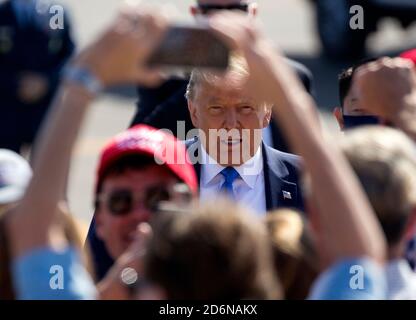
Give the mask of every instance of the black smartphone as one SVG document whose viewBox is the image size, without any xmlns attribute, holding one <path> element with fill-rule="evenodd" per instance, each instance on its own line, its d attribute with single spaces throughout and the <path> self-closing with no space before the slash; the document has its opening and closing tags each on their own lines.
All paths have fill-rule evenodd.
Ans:
<svg viewBox="0 0 416 320">
<path fill-rule="evenodd" d="M 230 51 L 223 41 L 209 29 L 201 26 L 183 26 L 175 25 L 169 28 L 161 43 L 152 54 L 147 64 L 152 67 L 161 67 L 168 70 L 174 70 L 189 71 L 196 67 L 224 70 L 228 67 Z"/>
</svg>

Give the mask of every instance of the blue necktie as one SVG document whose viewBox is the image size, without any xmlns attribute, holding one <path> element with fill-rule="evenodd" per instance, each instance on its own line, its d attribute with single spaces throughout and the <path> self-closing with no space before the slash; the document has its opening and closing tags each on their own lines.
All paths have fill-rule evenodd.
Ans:
<svg viewBox="0 0 416 320">
<path fill-rule="evenodd" d="M 223 169 L 220 174 L 224 177 L 225 181 L 221 187 L 221 192 L 226 194 L 235 201 L 235 195 L 233 189 L 233 182 L 239 177 L 239 173 L 232 167 L 228 167 L 224 169 Z"/>
</svg>

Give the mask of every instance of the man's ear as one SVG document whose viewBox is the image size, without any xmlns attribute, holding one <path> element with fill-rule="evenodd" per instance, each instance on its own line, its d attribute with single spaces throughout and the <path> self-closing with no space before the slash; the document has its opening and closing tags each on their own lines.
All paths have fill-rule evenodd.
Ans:
<svg viewBox="0 0 416 320">
<path fill-rule="evenodd" d="M 406 240 L 410 240 L 415 237 L 416 233 L 416 208 L 413 208 L 411 215 L 409 218 L 409 221 L 408 221 L 405 233 L 405 238 Z"/>
<path fill-rule="evenodd" d="M 195 128 L 199 128 L 199 123 L 198 118 L 196 105 L 192 102 L 192 99 L 188 99 L 188 108 L 192 122 L 192 123 Z"/>
<path fill-rule="evenodd" d="M 194 16 L 198 14 L 198 8 L 195 6 L 190 6 L 189 10 L 191 15 Z"/>
<path fill-rule="evenodd" d="M 335 107 L 333 111 L 333 114 L 336 119 L 341 130 L 345 129 L 344 128 L 344 121 L 343 117 L 342 108 L 340 107 Z"/>
<path fill-rule="evenodd" d="M 263 128 L 265 128 L 269 126 L 271 120 L 272 114 L 272 107 L 266 107 L 266 111 L 265 115 L 263 119 Z"/>
<path fill-rule="evenodd" d="M 248 12 L 250 16 L 255 17 L 257 16 L 258 12 L 258 4 L 253 2 L 249 4 Z"/>
</svg>

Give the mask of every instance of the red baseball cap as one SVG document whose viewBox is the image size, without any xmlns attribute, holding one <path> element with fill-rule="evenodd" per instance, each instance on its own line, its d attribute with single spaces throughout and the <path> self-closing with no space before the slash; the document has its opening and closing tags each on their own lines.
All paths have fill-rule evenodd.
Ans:
<svg viewBox="0 0 416 320">
<path fill-rule="evenodd" d="M 416 67 L 416 48 L 411 50 L 401 53 L 403 54 L 400 54 L 400 57 L 411 60 L 415 65 Z"/>
<path fill-rule="evenodd" d="M 190 188 L 193 193 L 197 195 L 198 189 L 198 183 L 195 171 L 191 163 L 184 143 L 180 141 L 174 136 L 164 131 L 156 129 L 147 125 L 139 124 L 117 135 L 110 140 L 103 149 L 99 162 L 97 171 L 96 192 L 105 172 L 114 162 L 127 155 L 147 155 L 155 158 L 155 164 L 164 165 Z"/>
</svg>

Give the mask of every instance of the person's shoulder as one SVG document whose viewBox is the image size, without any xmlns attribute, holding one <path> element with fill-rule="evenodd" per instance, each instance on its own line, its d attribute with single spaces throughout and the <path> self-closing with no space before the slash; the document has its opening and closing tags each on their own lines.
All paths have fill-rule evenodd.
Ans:
<svg viewBox="0 0 416 320">
<path fill-rule="evenodd" d="M 0 15 L 9 14 L 13 13 L 12 10 L 12 8 L 11 1 L 4 1 L 0 0 Z"/>
<path fill-rule="evenodd" d="M 313 75 L 310 69 L 303 64 L 297 61 L 293 60 L 289 58 L 285 58 L 285 59 L 287 63 L 297 74 L 299 78 L 308 92 L 313 95 Z"/>
<path fill-rule="evenodd" d="M 299 170 L 302 164 L 302 158 L 297 155 L 280 151 L 269 146 L 265 145 L 265 149 L 267 153 L 267 157 L 270 157 L 270 160 L 275 161 L 273 162 L 278 161 L 282 163 L 287 166 L 293 167 Z"/>
</svg>

